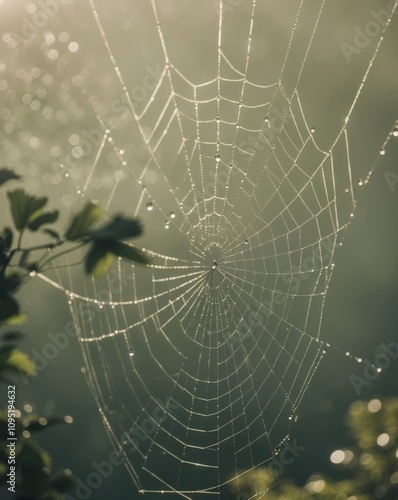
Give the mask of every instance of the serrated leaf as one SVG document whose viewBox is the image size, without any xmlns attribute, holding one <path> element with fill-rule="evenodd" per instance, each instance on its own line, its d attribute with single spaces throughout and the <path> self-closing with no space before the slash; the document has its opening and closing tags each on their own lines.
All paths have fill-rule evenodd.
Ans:
<svg viewBox="0 0 398 500">
<path fill-rule="evenodd" d="M 12 216 L 15 226 L 19 230 L 23 229 L 28 225 L 30 221 L 37 217 L 37 213 L 44 207 L 48 200 L 48 197 L 37 197 L 27 194 L 24 190 L 21 189 L 6 193 L 10 202 Z"/>
<path fill-rule="evenodd" d="M 83 210 L 74 217 L 70 225 L 65 233 L 65 238 L 70 241 L 74 241 L 86 236 L 89 230 L 97 220 L 101 217 L 102 213 L 100 207 L 90 202 L 82 209 Z"/>
<path fill-rule="evenodd" d="M 86 257 L 85 266 L 86 273 L 96 277 L 103 275 L 113 262 L 113 257 L 112 253 L 108 250 L 106 246 L 100 243 L 95 242 Z"/>
<path fill-rule="evenodd" d="M 142 251 L 141 249 L 134 247 L 122 242 L 117 241 L 115 242 L 107 242 L 106 247 L 115 255 L 126 259 L 135 262 L 146 265 L 151 264 L 152 260 L 149 255 Z"/>
<path fill-rule="evenodd" d="M 21 177 L 14 172 L 10 169 L 6 168 L 2 168 L 1 170 L 0 168 L 0 186 L 11 180 L 19 180 Z"/>
<path fill-rule="evenodd" d="M 59 213 L 58 209 L 56 211 L 44 213 L 44 214 L 39 215 L 32 220 L 27 226 L 29 230 L 33 231 L 37 231 L 41 226 L 45 224 L 49 224 L 54 222 L 58 219 Z"/>
<path fill-rule="evenodd" d="M 142 232 L 142 228 L 140 222 L 134 219 L 122 217 L 123 216 L 116 216 L 115 219 L 104 226 L 93 231 L 89 231 L 88 235 L 94 240 L 108 241 L 110 240 L 112 241 L 130 238 L 140 235 Z"/>
<path fill-rule="evenodd" d="M 24 375 L 28 377 L 32 377 L 36 375 L 36 368 L 34 363 L 27 354 L 19 350 L 14 348 L 8 349 L 5 347 L 0 349 L 0 371 L 3 373 L 9 373 Z"/>
</svg>

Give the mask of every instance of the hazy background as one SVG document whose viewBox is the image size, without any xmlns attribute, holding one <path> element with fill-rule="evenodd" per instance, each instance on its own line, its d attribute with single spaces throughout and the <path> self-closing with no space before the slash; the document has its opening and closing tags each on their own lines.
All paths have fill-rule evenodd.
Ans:
<svg viewBox="0 0 398 500">
<path fill-rule="evenodd" d="M 111 126 L 116 143 L 122 148 L 129 168 L 123 169 L 112 148 L 105 149 L 98 167 L 90 178 L 85 194 L 105 204 L 110 200 L 109 211 L 121 209 L 142 217 L 146 232 L 139 244 L 163 254 L 176 255 L 185 250 L 163 231 L 164 214 L 148 214 L 136 179 L 144 172 L 146 157 L 145 145 L 123 99 L 122 88 L 99 33 L 89 2 L 54 2 L 47 16 L 35 17 L 50 2 L 0 1 L 0 23 L 2 35 L 0 86 L 2 162 L 23 174 L 27 190 L 49 195 L 53 206 L 64 207 L 64 220 L 79 201 L 78 191 L 86 182 L 96 154 L 95 147 L 86 155 L 73 157 L 74 138 L 100 129 L 96 113 Z M 337 266 L 327 295 L 321 339 L 373 362 L 381 343 L 396 340 L 397 255 L 398 243 L 396 221 L 398 194 L 385 179 L 389 172 L 397 174 L 398 139 L 393 138 L 362 195 L 355 189 L 358 207 L 335 262 Z M 21 301 L 29 311 L 28 336 L 23 348 L 37 359 L 40 375 L 33 381 L 19 385 L 19 405 L 29 401 L 38 413 L 47 411 L 74 416 L 73 426 L 49 429 L 40 438 L 40 443 L 52 454 L 56 467 L 69 467 L 83 482 L 94 469 L 92 463 L 107 460 L 112 449 L 96 406 L 80 370 L 84 363 L 76 338 L 52 360 L 47 360 L 40 366 L 40 354 L 50 341 L 49 333 L 63 332 L 70 318 L 65 294 L 34 278 L 21 294 Z M 388 6 L 384 1 L 355 0 L 327 1 L 298 89 L 308 123 L 316 128 L 316 139 L 321 148 L 328 150 L 344 120 L 378 40 L 377 35 L 348 63 L 339 44 L 352 43 L 358 27 L 362 31 L 375 13 Z M 307 391 L 291 433 L 306 450 L 285 473 L 302 481 L 316 471 L 334 473 L 328 457 L 333 450 L 351 444 L 345 432 L 343 416 L 357 396 L 349 379 L 352 374 L 362 375 L 364 366 L 329 350 Z M 95 3 L 120 71 L 140 114 L 147 103 L 164 60 L 150 3 L 100 0 Z M 353 182 L 365 177 L 398 116 L 396 46 L 398 38 L 398 23 L 395 15 L 348 127 Z M 195 84 L 209 81 L 217 75 L 217 45 L 218 13 L 212 1 L 166 1 L 158 2 L 159 18 L 170 62 Z M 299 2 L 257 2 L 249 78 L 263 85 L 276 83 Z M 241 69 L 245 58 L 251 6 L 247 1 L 228 4 L 224 16 L 222 47 L 227 58 Z M 318 13 L 318 2 L 306 1 L 293 47 L 281 83 L 291 92 Z M 135 498 L 139 496 L 122 465 L 92 493 L 91 499 Z M 396 394 L 395 365 L 361 393 L 363 399 Z M 153 197 L 164 207 L 171 207 L 156 168 L 151 164 L 145 180 Z M 182 141 L 171 127 L 166 145 L 160 148 L 160 160 L 165 163 Z M 141 122 L 151 130 L 161 106 L 155 103 L 153 114 L 149 113 Z M 347 164 L 335 164 L 339 187 L 343 191 Z M 116 169 L 124 182 L 115 198 L 110 199 Z M 178 168 L 165 174 L 171 181 L 178 180 L 182 173 Z M 67 179 L 58 166 L 70 156 Z M 189 93 L 183 82 L 175 78 L 176 92 Z M 80 280 L 78 270 L 72 277 L 77 288 Z M 164 98 L 160 91 L 157 103 Z"/>
</svg>

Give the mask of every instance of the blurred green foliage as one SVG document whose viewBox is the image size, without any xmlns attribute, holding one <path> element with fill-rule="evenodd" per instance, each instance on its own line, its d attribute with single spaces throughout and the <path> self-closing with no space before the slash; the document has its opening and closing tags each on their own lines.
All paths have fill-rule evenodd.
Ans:
<svg viewBox="0 0 398 500">
<path fill-rule="evenodd" d="M 31 434 L 46 428 L 51 425 L 68 421 L 61 417 L 55 417 L 48 419 L 34 415 L 16 418 L 16 435 L 15 462 L 17 471 L 16 478 L 15 499 L 20 500 L 62 500 L 62 494 L 69 490 L 75 484 L 71 472 L 67 469 L 55 475 L 51 474 L 52 464 L 51 457 L 30 438 Z M 7 472 L 8 474 L 10 467 L 8 460 L 10 453 L 7 447 L 8 428 L 7 413 L 3 411 L 0 415 L 0 487 L 9 488 Z"/>
<path fill-rule="evenodd" d="M 36 375 L 36 368 L 30 357 L 18 348 L 25 335 L 11 326 L 25 322 L 26 318 L 15 295 L 31 276 L 38 272 L 44 273 L 49 267 L 56 267 L 58 258 L 81 247 L 89 247 L 84 259 L 85 272 L 96 277 L 105 273 L 116 256 L 145 265 L 151 262 L 150 256 L 140 249 L 121 241 L 139 236 L 143 229 L 137 220 L 120 215 L 101 223 L 105 216 L 103 209 L 89 201 L 81 211 L 74 215 L 63 234 L 50 227 L 59 218 L 59 211 L 46 209 L 48 198 L 32 196 L 20 188 L 7 193 L 14 228 L 5 227 L 0 234 L 0 327 L 3 331 L 0 335 L 0 382 L 15 388 L 14 377 L 20 375 L 28 378 Z M 31 435 L 55 424 L 72 422 L 71 417 L 58 417 L 46 418 L 35 415 L 23 415 L 17 410 L 11 409 L 11 415 L 6 411 L 0 414 L 0 488 L 9 489 L 10 467 L 15 465 L 15 499 L 20 500 L 61 500 L 63 494 L 75 484 L 69 469 L 54 475 L 50 456 L 31 439 Z M 36 246 L 23 246 L 24 232 L 39 233 L 48 240 Z M 19 181 L 20 177 L 9 169 L 0 169 L 0 186 L 11 181 Z M 9 441 L 9 415 L 15 423 L 15 441 Z M 52 251 L 62 246 L 66 248 L 57 254 Z M 13 400 L 10 407 L 17 403 Z"/>
<path fill-rule="evenodd" d="M 308 478 L 304 485 L 299 485 L 292 480 L 282 478 L 279 482 L 272 468 L 258 468 L 243 474 L 233 482 L 233 491 L 230 497 L 239 500 L 248 500 L 256 495 L 269 489 L 265 496 L 267 500 L 278 500 L 282 497 L 291 500 L 373 500 L 377 499 L 394 500 L 398 499 L 398 399 L 389 399 L 382 401 L 376 399 L 369 401 L 357 401 L 352 404 L 347 415 L 346 420 L 349 430 L 355 440 L 355 446 L 334 451 L 331 455 L 331 460 L 339 470 L 339 476 L 345 479 L 334 480 L 320 473 L 315 474 Z"/>
</svg>

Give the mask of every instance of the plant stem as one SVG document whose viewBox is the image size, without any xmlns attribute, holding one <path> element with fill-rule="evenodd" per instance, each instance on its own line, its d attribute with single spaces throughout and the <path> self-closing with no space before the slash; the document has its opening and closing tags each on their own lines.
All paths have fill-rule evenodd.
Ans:
<svg viewBox="0 0 398 500">
<path fill-rule="evenodd" d="M 87 244 L 86 240 L 82 242 L 72 248 L 62 251 L 55 255 L 50 257 L 43 262 L 42 261 L 41 266 L 44 266 L 49 263 L 53 261 L 59 257 L 68 253 L 72 252 L 81 247 Z"/>
</svg>

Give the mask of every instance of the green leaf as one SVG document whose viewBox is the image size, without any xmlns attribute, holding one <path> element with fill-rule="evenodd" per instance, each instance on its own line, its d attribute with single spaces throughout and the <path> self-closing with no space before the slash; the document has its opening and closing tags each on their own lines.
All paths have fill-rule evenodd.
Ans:
<svg viewBox="0 0 398 500">
<path fill-rule="evenodd" d="M 55 222 L 58 218 L 59 214 L 59 212 L 57 209 L 56 211 L 50 212 L 45 213 L 36 217 L 29 223 L 27 227 L 32 231 L 37 231 L 42 225 L 51 223 Z"/>
<path fill-rule="evenodd" d="M 22 280 L 22 279 L 20 275 L 16 273 L 13 273 L 6 276 L 2 275 L 0 275 L 0 298 L 9 294 L 10 293 L 15 293 L 21 284 Z"/>
<path fill-rule="evenodd" d="M 82 209 L 83 210 L 74 217 L 65 234 L 65 238 L 70 241 L 74 241 L 86 236 L 90 228 L 102 215 L 102 211 L 99 206 L 98 206 L 90 202 Z"/>
<path fill-rule="evenodd" d="M 0 168 L 0 186 L 11 180 L 19 180 L 21 177 L 13 172 L 11 169 L 6 168 L 2 168 L 1 170 Z"/>
<path fill-rule="evenodd" d="M 20 308 L 18 303 L 10 294 L 5 294 L 0 297 L 0 322 L 9 322 L 13 317 L 17 317 L 20 313 Z"/>
<path fill-rule="evenodd" d="M 98 229 L 93 231 L 89 231 L 88 235 L 94 240 L 118 240 L 130 238 L 140 235 L 142 232 L 142 228 L 140 222 L 134 219 L 122 217 L 123 216 L 116 216 L 114 220 L 102 227 Z"/>
<path fill-rule="evenodd" d="M 8 261 L 9 254 L 8 253 L 10 249 L 12 242 L 13 238 L 13 234 L 11 230 L 9 228 L 5 228 L 1 234 L 0 232 L 0 264 L 2 265 L 7 263 Z"/>
<path fill-rule="evenodd" d="M 1 334 L 1 339 L 5 342 L 18 342 L 24 339 L 25 338 L 25 334 L 19 331 L 6 331 Z"/>
<path fill-rule="evenodd" d="M 132 261 L 142 264 L 146 265 L 151 264 L 152 260 L 149 255 L 142 251 L 141 249 L 134 247 L 122 242 L 114 241 L 116 242 L 107 242 L 106 247 L 115 255 L 126 259 Z"/>
<path fill-rule="evenodd" d="M 5 250 L 9 250 L 12 244 L 13 236 L 13 234 L 10 228 L 6 227 L 2 232 L 0 235 L 0 247 Z"/>
<path fill-rule="evenodd" d="M 103 243 L 95 242 L 86 257 L 85 266 L 86 273 L 96 277 L 103 275 L 112 263 L 113 259 L 113 255 Z"/>
<path fill-rule="evenodd" d="M 47 234 L 54 239 L 58 241 L 60 240 L 60 236 L 59 233 L 53 230 L 46 228 L 42 230 L 44 231 L 43 232 Z"/>
<path fill-rule="evenodd" d="M 28 355 L 18 349 L 11 347 L 4 346 L 0 348 L 0 372 L 5 373 L 9 372 L 15 374 L 24 375 L 28 377 L 32 377 L 37 374 L 35 365 Z"/>
<path fill-rule="evenodd" d="M 24 190 L 20 189 L 12 192 L 8 192 L 7 195 L 9 199 L 11 207 L 11 212 L 15 226 L 19 230 L 23 229 L 28 225 L 30 221 L 37 217 L 38 213 L 48 201 L 48 197 L 37 197 L 28 195 Z"/>
</svg>

